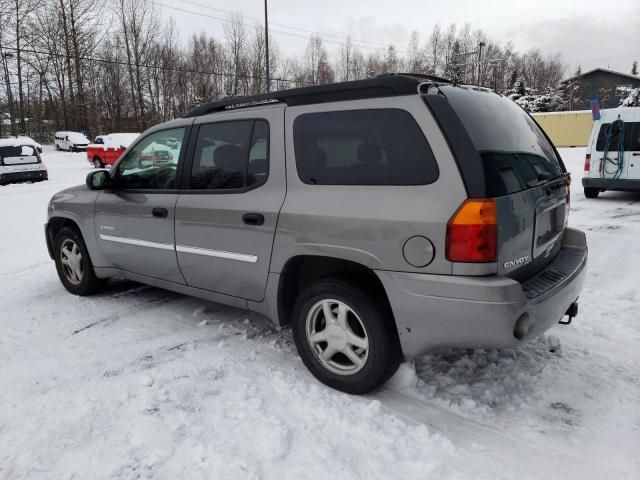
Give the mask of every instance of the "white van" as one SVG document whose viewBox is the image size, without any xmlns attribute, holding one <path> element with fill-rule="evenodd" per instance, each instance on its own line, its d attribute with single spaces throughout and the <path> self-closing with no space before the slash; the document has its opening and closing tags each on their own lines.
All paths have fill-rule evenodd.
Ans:
<svg viewBox="0 0 640 480">
<path fill-rule="evenodd" d="M 601 110 L 601 119 L 595 122 L 588 144 L 584 167 L 583 183 L 584 193 L 587 198 L 597 198 L 600 192 L 608 190 L 640 191 L 640 107 L 619 107 L 621 108 Z"/>
<path fill-rule="evenodd" d="M 55 146 L 57 150 L 76 151 L 85 151 L 87 146 L 90 142 L 88 138 L 82 133 L 69 131 L 60 131 L 55 133 Z"/>
</svg>

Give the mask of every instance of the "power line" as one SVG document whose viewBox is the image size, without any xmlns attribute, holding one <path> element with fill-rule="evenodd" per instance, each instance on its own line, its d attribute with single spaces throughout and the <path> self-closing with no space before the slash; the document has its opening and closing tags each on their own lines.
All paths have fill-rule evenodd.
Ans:
<svg viewBox="0 0 640 480">
<path fill-rule="evenodd" d="M 138 63 L 137 67 L 182 73 L 189 73 L 201 75 L 207 75 L 220 76 L 230 78 L 237 78 L 259 80 L 266 80 L 267 77 L 251 75 L 237 75 L 232 73 L 213 71 L 208 71 L 194 70 L 186 68 L 174 67 L 144 63 Z M 99 63 L 126 66 L 132 67 L 137 65 L 130 62 L 93 57 L 84 55 L 81 55 L 77 58 L 84 61 L 89 61 Z M 66 54 L 43 51 L 27 48 L 21 48 L 20 53 L 29 53 L 37 55 L 45 55 L 50 57 L 75 59 L 75 57 Z M 290 83 L 312 84 L 312 82 L 282 78 L 272 78 L 272 80 Z M 17 47 L 5 46 L 1 49 L 18 52 Z"/>
<path fill-rule="evenodd" d="M 213 15 L 161 3 L 155 0 L 147 0 L 154 4 L 169 9 L 203 17 L 210 18 L 225 23 L 230 23 L 229 19 Z M 340 37 L 336 35 L 331 35 L 298 28 L 286 26 L 282 24 L 277 24 L 270 22 L 271 25 L 278 25 L 314 34 L 321 37 L 332 36 L 341 40 L 334 40 L 323 38 L 324 42 L 342 46 L 346 40 L 346 37 Z M 270 28 L 270 32 L 274 33 L 307 40 L 311 38 L 309 35 L 306 35 Z M 371 44 L 371 46 L 363 45 L 359 45 L 359 48 L 366 48 L 378 50 L 382 48 L 386 48 L 388 45 L 379 43 L 377 47 L 371 42 L 366 42 Z M 183 0 L 185 2 L 205 8 L 214 8 L 194 2 Z M 260 22 L 260 20 L 253 17 L 247 16 L 247 18 Z M 214 9 L 216 10 L 231 14 L 231 12 L 220 9 Z M 394 46 L 395 50 L 406 50 L 406 49 Z M 358 42 L 365 42 L 359 39 Z M 356 41 L 352 39 L 352 42 Z"/>
<path fill-rule="evenodd" d="M 348 39 L 348 36 L 344 36 L 311 30 L 285 24 L 270 21 L 268 25 L 273 25 L 323 37 L 333 37 L 343 43 Z M 199 3 L 191 0 L 180 0 L 184 3 L 190 4 L 199 7 L 228 14 L 233 14 L 234 12 Z M 364 45 L 369 45 L 373 48 L 387 48 L 390 44 L 350 38 L 351 42 L 356 43 L 360 43 Z M 263 22 L 258 18 L 243 14 L 244 17 L 259 22 Z M 288 35 L 291 32 L 284 32 L 277 30 L 269 30 Z M 398 50 L 407 50 L 406 48 L 393 46 Z M 200 15 L 198 12 L 189 12 L 194 13 Z M 309 38 L 307 35 L 302 38 Z"/>
</svg>

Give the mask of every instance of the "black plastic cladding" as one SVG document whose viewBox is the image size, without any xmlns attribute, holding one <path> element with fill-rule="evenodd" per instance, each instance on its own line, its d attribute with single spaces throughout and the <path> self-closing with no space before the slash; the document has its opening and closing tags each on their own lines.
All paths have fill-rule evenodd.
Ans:
<svg viewBox="0 0 640 480">
<path fill-rule="evenodd" d="M 423 98 L 440 127 L 443 134 L 447 140 L 461 174 L 469 198 L 483 198 L 487 197 L 484 168 L 480 156 L 462 122 L 444 95 L 437 93 L 427 93 Z"/>
</svg>

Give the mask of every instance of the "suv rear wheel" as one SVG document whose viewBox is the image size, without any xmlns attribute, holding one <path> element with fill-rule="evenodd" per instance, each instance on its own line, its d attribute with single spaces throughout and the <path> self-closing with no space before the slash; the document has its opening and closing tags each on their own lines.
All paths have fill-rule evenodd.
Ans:
<svg viewBox="0 0 640 480">
<path fill-rule="evenodd" d="M 106 283 L 106 279 L 101 279 L 95 276 L 92 263 L 82 237 L 74 228 L 64 227 L 56 235 L 54 244 L 55 246 L 54 254 L 57 273 L 63 286 L 72 294 L 83 296 L 95 293 L 102 289 Z"/>
<path fill-rule="evenodd" d="M 600 188 L 585 187 L 584 190 L 584 194 L 586 198 L 597 198 L 600 192 Z"/>
<path fill-rule="evenodd" d="M 401 356 L 397 334 L 389 308 L 366 289 L 338 277 L 328 277 L 312 284 L 303 290 L 296 300 L 293 315 L 293 336 L 298 351 L 303 361 L 312 374 L 324 384 L 350 394 L 362 394 L 370 392 L 388 380 L 398 368 Z"/>
</svg>

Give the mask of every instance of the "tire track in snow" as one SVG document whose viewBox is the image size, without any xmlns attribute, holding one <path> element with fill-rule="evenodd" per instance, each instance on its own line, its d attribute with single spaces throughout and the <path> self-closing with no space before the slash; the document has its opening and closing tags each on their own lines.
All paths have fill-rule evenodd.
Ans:
<svg viewBox="0 0 640 480">
<path fill-rule="evenodd" d="M 609 473 L 609 469 L 600 465 L 588 464 L 577 452 L 567 455 L 567 445 L 563 444 L 562 453 L 555 453 L 552 441 L 558 441 L 554 438 L 549 438 L 549 443 L 542 443 L 540 439 L 524 438 L 484 423 L 468 418 L 432 404 L 406 395 L 389 387 L 384 387 L 376 392 L 362 397 L 351 397 L 356 401 L 366 404 L 373 400 L 380 401 L 383 413 L 391 414 L 412 425 L 425 425 L 433 432 L 440 434 L 477 457 L 480 462 L 504 464 L 507 472 L 518 472 L 517 478 L 572 478 L 581 479 L 593 477 L 603 477 Z M 277 350 L 250 338 L 242 339 L 235 334 L 221 335 L 215 340 L 225 340 L 225 348 L 242 357 L 252 350 L 266 364 L 276 370 L 283 370 L 283 366 L 287 367 L 291 373 L 308 381 L 317 382 L 298 358 Z M 280 333 L 275 332 L 270 335 L 263 335 L 260 339 L 267 339 Z M 516 458 L 514 451 L 527 453 Z"/>
<path fill-rule="evenodd" d="M 92 322 L 74 330 L 71 332 L 70 336 L 72 336 L 85 331 L 99 324 L 120 319 L 125 313 L 134 313 L 139 311 L 153 309 L 179 300 L 185 296 L 166 291 L 160 291 L 165 293 L 161 296 L 150 297 L 141 302 L 117 311 L 113 313 L 97 319 Z"/>
</svg>

